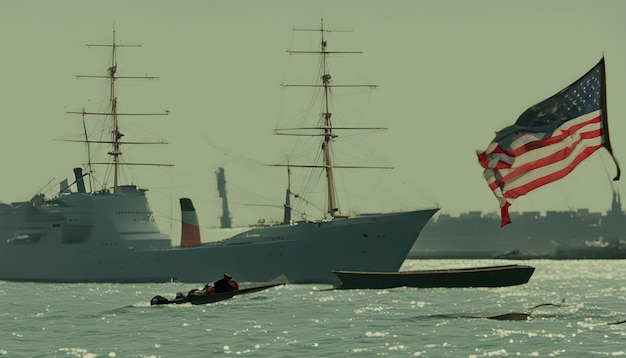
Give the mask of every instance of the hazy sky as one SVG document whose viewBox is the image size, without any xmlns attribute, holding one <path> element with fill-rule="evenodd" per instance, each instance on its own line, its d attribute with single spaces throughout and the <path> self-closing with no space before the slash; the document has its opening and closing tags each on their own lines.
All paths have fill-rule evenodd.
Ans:
<svg viewBox="0 0 626 358">
<path fill-rule="evenodd" d="M 121 112 L 171 112 L 171 116 L 122 119 L 126 140 L 166 139 L 170 145 L 126 148 L 126 161 L 172 163 L 174 168 L 135 168 L 124 178 L 149 189 L 151 204 L 163 229 L 178 236 L 178 197 L 193 198 L 203 226 L 218 226 L 221 202 L 217 195 L 215 170 L 225 167 L 231 211 L 236 225 L 250 224 L 260 218 L 281 219 L 281 208 L 259 205 L 282 205 L 287 182 L 286 170 L 265 165 L 302 159 L 292 152 L 293 138 L 273 135 L 274 128 L 296 125 L 309 112 L 308 89 L 281 88 L 282 83 L 309 83 L 318 76 L 311 58 L 289 55 L 286 50 L 317 50 L 318 39 L 292 28 L 318 28 L 323 16 L 326 28 L 353 31 L 329 33 L 329 50 L 363 50 L 363 55 L 339 55 L 330 70 L 335 83 L 366 83 L 380 86 L 374 90 L 335 91 L 334 125 L 388 127 L 387 131 L 360 136 L 339 136 L 335 149 L 349 154 L 340 164 L 393 166 L 393 171 L 355 170 L 339 174 L 338 183 L 348 187 L 339 192 L 342 211 L 374 212 L 439 206 L 443 212 L 454 214 L 470 210 L 495 211 L 499 205 L 484 181 L 474 151 L 486 148 L 497 130 L 513 123 L 525 109 L 561 90 L 594 66 L 604 54 L 607 66 L 608 110 L 611 137 L 616 157 L 626 167 L 626 104 L 626 1 L 589 0 L 519 1 L 484 0 L 464 1 L 384 1 L 380 0 L 328 1 L 0 1 L 1 80 L 0 95 L 2 110 L 0 151 L 2 163 L 0 201 L 25 201 L 41 190 L 54 195 L 62 178 L 72 178 L 72 168 L 86 163 L 85 145 L 55 141 L 64 138 L 81 139 L 81 118 L 65 111 L 96 110 L 106 98 L 106 85 L 100 80 L 75 79 L 75 74 L 104 75 L 109 61 L 108 49 L 83 46 L 111 42 L 113 26 L 120 44 L 142 44 L 141 48 L 120 49 L 118 75 L 159 75 L 159 81 L 121 81 L 118 92 Z M 584 207 L 603 212 L 609 207 L 614 166 L 606 150 L 600 150 L 559 183 L 551 184 L 515 201 L 511 211 L 564 209 Z M 293 191 L 303 174 L 294 170 Z M 99 166 L 94 176 L 103 178 L 107 171 Z"/>
</svg>

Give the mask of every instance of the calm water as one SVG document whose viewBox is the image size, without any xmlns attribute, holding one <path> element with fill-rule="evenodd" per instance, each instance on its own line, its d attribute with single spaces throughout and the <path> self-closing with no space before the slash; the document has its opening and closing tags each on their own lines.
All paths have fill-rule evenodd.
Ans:
<svg viewBox="0 0 626 358">
<path fill-rule="evenodd" d="M 182 283 L 143 284 L 45 284 L 0 282 L 0 355 L 11 357 L 194 357 L 233 356 L 278 357 L 370 357 L 379 356 L 402 357 L 508 357 L 583 357 L 626 356 L 626 324 L 608 325 L 626 319 L 626 260 L 548 261 L 522 261 L 537 268 L 529 284 L 504 288 L 440 289 L 399 288 L 384 290 L 331 290 L 325 285 L 288 285 L 206 306 L 149 306 L 149 300 L 157 293 L 171 298 L 177 291 L 185 291 L 196 286 Z M 451 268 L 511 263 L 507 261 L 481 260 L 408 260 L 402 269 Z M 492 314 L 524 310 L 542 303 L 560 304 L 536 308 L 528 321 L 499 321 L 480 318 L 464 318 L 458 316 Z"/>
</svg>

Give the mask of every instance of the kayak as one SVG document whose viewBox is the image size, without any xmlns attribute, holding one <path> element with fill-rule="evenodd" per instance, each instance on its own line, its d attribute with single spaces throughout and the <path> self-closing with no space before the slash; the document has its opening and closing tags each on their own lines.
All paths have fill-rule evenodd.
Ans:
<svg viewBox="0 0 626 358">
<path fill-rule="evenodd" d="M 153 297 L 150 302 L 151 305 L 180 304 L 189 303 L 193 305 L 199 305 L 208 304 L 230 299 L 236 296 L 258 292 L 274 287 L 285 284 L 287 282 L 271 282 L 271 283 L 243 288 L 235 291 L 215 293 L 205 294 L 197 294 L 191 293 L 185 296 L 169 299 L 159 295 Z"/>
</svg>

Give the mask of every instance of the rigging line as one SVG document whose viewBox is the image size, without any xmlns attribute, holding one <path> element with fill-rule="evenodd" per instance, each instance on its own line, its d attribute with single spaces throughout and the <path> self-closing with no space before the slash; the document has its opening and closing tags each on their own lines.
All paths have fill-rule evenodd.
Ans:
<svg viewBox="0 0 626 358">
<path fill-rule="evenodd" d="M 53 177 L 50 181 L 46 183 L 43 187 L 39 189 L 35 195 L 32 196 L 34 196 L 43 192 L 44 191 L 51 190 L 49 189 L 45 189 L 50 186 L 52 182 L 57 178 L 55 177 Z"/>
<path fill-rule="evenodd" d="M 230 181 L 228 184 L 230 189 L 229 192 L 229 205 L 247 205 L 248 203 L 242 201 L 238 198 L 243 197 L 247 200 L 250 198 L 257 197 L 260 201 L 264 201 L 278 203 L 282 203 L 274 198 L 276 197 L 268 197 L 261 194 L 260 195 L 260 191 L 254 190 L 249 190 L 247 186 L 239 185 L 237 181 Z"/>
<path fill-rule="evenodd" d="M 613 176 L 610 174 L 609 169 L 607 165 L 605 155 L 601 154 L 600 155 L 600 160 L 606 175 L 609 180 L 610 186 L 613 188 L 617 188 L 617 185 L 613 179 Z M 605 152 L 603 151 L 597 151 L 600 153 Z M 612 158 L 611 161 L 612 162 L 613 162 Z"/>
<path fill-rule="evenodd" d="M 570 199 L 567 194 L 567 190 L 565 190 L 565 187 L 562 181 L 559 181 L 559 183 L 558 187 L 562 197 L 563 197 L 563 201 L 564 200 L 569 212 L 573 212 L 572 213 L 576 211 L 573 205 L 572 204 Z"/>
<path fill-rule="evenodd" d="M 320 184 L 323 180 L 324 170 L 314 170 L 312 171 L 307 171 L 308 173 L 306 176 L 303 188 L 300 195 L 303 200 L 298 201 L 302 203 L 297 207 L 306 207 L 310 206 L 324 214 L 326 213 L 326 209 L 316 205 L 314 200 L 309 200 L 308 198 L 314 195 L 320 195 L 316 190 L 321 184 Z M 317 156 L 318 161 L 322 160 L 321 154 Z M 323 194 L 324 190 L 323 188 L 321 192 Z M 319 202 L 326 202 L 323 200 Z M 305 210 L 299 210 L 305 212 Z"/>
<path fill-rule="evenodd" d="M 285 86 L 281 85 L 282 90 L 281 93 L 281 105 L 279 109 L 279 115 L 277 118 L 277 122 L 275 126 L 278 127 L 278 125 L 282 120 L 283 116 L 285 116 L 285 105 L 284 107 L 286 94 Z M 287 63 L 284 67 L 283 76 L 281 84 L 285 84 L 287 81 L 289 70 L 293 67 L 292 60 L 292 54 L 287 50 L 289 54 L 287 57 Z M 291 32 L 288 49 L 290 49 L 294 47 L 296 37 L 295 34 L 296 29 L 294 27 Z"/>
<path fill-rule="evenodd" d="M 313 146 L 313 148 L 317 148 L 319 144 L 315 140 L 313 143 L 310 139 L 304 138 L 298 138 L 294 142 L 290 151 L 292 154 L 297 153 L 302 153 L 304 148 Z M 318 112 L 313 110 L 313 107 L 317 101 L 313 98 L 307 107 L 305 114 L 301 116 L 301 122 L 300 126 L 309 121 L 308 119 L 313 117 L 313 116 L 317 117 L 319 116 Z"/>
<path fill-rule="evenodd" d="M 210 139 L 204 132 L 205 131 L 198 127 L 192 130 L 190 135 L 199 138 L 202 142 L 215 150 L 219 151 L 223 156 L 229 156 L 243 161 L 249 163 L 257 165 L 264 165 L 263 163 L 255 159 L 249 157 L 238 152 L 235 152 L 213 142 Z"/>
</svg>

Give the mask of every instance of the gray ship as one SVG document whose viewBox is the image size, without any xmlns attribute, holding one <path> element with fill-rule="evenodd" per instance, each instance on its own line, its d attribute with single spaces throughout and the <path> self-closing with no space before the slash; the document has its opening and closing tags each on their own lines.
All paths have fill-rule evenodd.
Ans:
<svg viewBox="0 0 626 358">
<path fill-rule="evenodd" d="M 86 137 L 84 142 L 90 145 L 108 145 L 109 164 L 114 174 L 114 186 L 86 190 L 85 179 L 94 176 L 89 167 L 75 169 L 74 182 L 69 185 L 62 183 L 58 194 L 50 197 L 39 194 L 27 201 L 0 205 L 0 280 L 51 282 L 162 282 L 174 279 L 186 282 L 203 282 L 227 271 L 239 282 L 265 282 L 284 273 L 291 283 L 311 282 L 336 284 L 340 281 L 330 270 L 398 271 L 423 227 L 438 208 L 400 212 L 352 216 L 340 214 L 335 193 L 333 169 L 340 168 L 332 162 L 331 140 L 336 137 L 330 122 L 330 110 L 325 106 L 318 135 L 323 141 L 322 151 L 325 161 L 321 168 L 326 173 L 328 189 L 328 216 L 319 220 L 290 221 L 286 224 L 251 229 L 221 241 L 204 243 L 200 240 L 197 219 L 190 200 L 181 199 L 183 229 L 180 246 L 174 245 L 171 238 L 159 230 L 149 206 L 145 188 L 121 183 L 118 174 L 120 166 L 132 164 L 121 159 L 123 146 L 132 142 L 125 141 L 118 125 L 117 99 L 115 91 L 117 81 L 126 78 L 117 75 L 116 50 L 131 46 L 116 44 L 114 31 L 112 44 L 96 46 L 109 46 L 112 51 L 111 65 L 106 76 L 86 76 L 105 78 L 110 81 L 110 109 L 105 113 L 75 112 L 83 116 L 90 115 L 108 118 L 112 124 L 110 140 L 94 140 Z M 321 48 L 317 52 L 321 58 L 322 83 L 316 85 L 326 97 L 331 87 L 326 62 L 330 54 L 326 49 L 325 28 L 316 29 L 321 35 Z M 88 154 L 90 165 L 98 165 Z"/>
<path fill-rule="evenodd" d="M 522 259 L 526 258 L 561 259 L 626 259 L 626 218 L 618 192 L 614 190 L 611 208 L 605 213 L 591 212 L 587 209 L 579 209 L 575 211 L 548 211 L 544 214 L 538 211 L 534 212 L 510 213 L 514 222 L 500 229 L 500 216 L 496 213 L 483 213 L 479 211 L 470 212 L 455 216 L 441 213 L 426 225 L 410 253 L 409 258 L 473 259 L 478 258 L 499 258 Z"/>
</svg>

